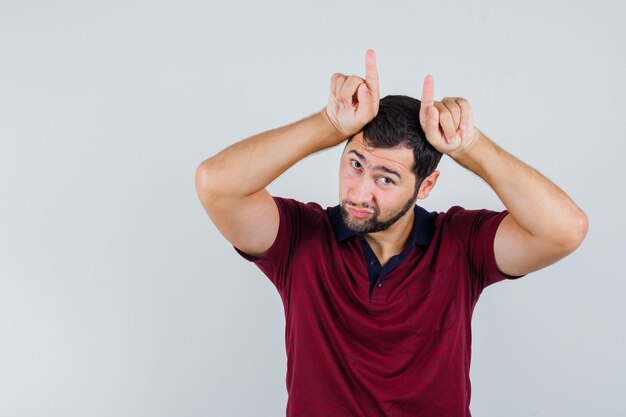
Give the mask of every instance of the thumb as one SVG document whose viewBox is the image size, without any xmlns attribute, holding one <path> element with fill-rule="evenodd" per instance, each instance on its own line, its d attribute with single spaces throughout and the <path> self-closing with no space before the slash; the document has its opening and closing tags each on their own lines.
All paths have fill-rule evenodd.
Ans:
<svg viewBox="0 0 626 417">
<path fill-rule="evenodd" d="M 370 112 L 371 104 L 373 99 L 371 93 L 364 82 L 358 86 L 357 90 L 358 102 L 358 108 L 356 109 L 356 113 L 357 117 L 366 117 Z"/>
<path fill-rule="evenodd" d="M 358 86 L 358 94 L 359 102 L 366 101 L 371 101 L 371 94 L 368 89 L 366 84 L 364 83 L 363 83 Z"/>
</svg>

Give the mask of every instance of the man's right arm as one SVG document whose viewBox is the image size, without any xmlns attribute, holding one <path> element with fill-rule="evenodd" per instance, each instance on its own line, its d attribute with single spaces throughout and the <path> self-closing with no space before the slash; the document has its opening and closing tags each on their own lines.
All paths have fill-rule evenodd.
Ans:
<svg viewBox="0 0 626 417">
<path fill-rule="evenodd" d="M 205 210 L 222 235 L 237 248 L 250 255 L 262 257 L 272 245 L 278 231 L 279 219 L 278 209 L 270 194 L 265 188 L 291 166 L 308 155 L 340 143 L 346 138 L 332 124 L 323 110 L 300 121 L 256 135 L 232 145 L 216 155 L 202 162 L 197 168 L 195 179 L 198 196 Z"/>
<path fill-rule="evenodd" d="M 374 51 L 369 49 L 366 53 L 366 79 L 336 73 L 331 76 L 329 102 L 325 109 L 297 122 L 261 133 L 231 145 L 216 155 L 202 162 L 197 168 L 195 178 L 197 193 L 205 210 L 223 236 L 235 247 L 252 256 L 261 257 L 265 255 L 277 236 L 280 219 L 277 206 L 265 187 L 298 161 L 313 153 L 336 145 L 360 131 L 378 112 L 379 101 L 378 80 Z"/>
</svg>

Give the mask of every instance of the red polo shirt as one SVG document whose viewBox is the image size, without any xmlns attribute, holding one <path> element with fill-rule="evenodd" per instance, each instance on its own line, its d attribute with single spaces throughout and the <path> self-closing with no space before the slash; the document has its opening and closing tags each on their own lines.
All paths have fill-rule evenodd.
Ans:
<svg viewBox="0 0 626 417">
<path fill-rule="evenodd" d="M 429 212 L 415 205 L 415 220 L 409 243 L 404 251 L 381 267 L 366 240 L 346 227 L 341 218 L 338 206 L 324 209 L 316 203 L 304 203 L 291 199 L 274 197 L 281 218 L 276 240 L 263 258 L 255 258 L 235 249 L 244 258 L 255 263 L 276 287 L 282 299 L 286 318 L 287 386 L 287 417 L 471 417 L 470 402 L 471 316 L 476 303 L 484 287 L 502 280 L 518 278 L 499 273 L 495 262 L 493 243 L 497 227 L 509 211 L 469 210 L 456 206 L 443 213 Z"/>
</svg>

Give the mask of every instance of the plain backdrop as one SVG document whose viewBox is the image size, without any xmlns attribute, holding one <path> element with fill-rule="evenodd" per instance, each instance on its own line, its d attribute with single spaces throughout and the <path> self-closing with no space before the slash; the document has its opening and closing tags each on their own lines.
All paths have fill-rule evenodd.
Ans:
<svg viewBox="0 0 626 417">
<path fill-rule="evenodd" d="M 517 281 L 502 281 L 483 291 L 473 317 L 472 412 L 475 417 L 590 417 L 625 416 L 626 365 L 624 243 L 625 180 L 625 6 L 619 1 L 516 2 L 380 1 L 251 2 L 168 1 L 0 1 L 0 416 L 154 416 L 282 416 L 286 406 L 284 316 L 280 297 L 266 276 L 238 256 L 209 220 L 196 195 L 194 176 L 197 164 L 236 141 L 306 117 L 326 106 L 332 72 L 363 76 L 366 48 L 377 52 L 381 94 L 404 94 L 419 98 L 424 75 L 434 74 L 436 98 L 459 95 L 471 101 L 476 125 L 495 142 L 554 181 L 588 214 L 591 229 L 581 248 L 562 261 Z M 273 194 L 332 206 L 338 203 L 337 169 L 341 146 L 305 158 L 268 187 Z M 441 177 L 432 195 L 420 204 L 431 211 L 444 211 L 456 204 L 469 208 L 505 209 L 485 182 L 444 155 L 440 165 Z"/>
</svg>

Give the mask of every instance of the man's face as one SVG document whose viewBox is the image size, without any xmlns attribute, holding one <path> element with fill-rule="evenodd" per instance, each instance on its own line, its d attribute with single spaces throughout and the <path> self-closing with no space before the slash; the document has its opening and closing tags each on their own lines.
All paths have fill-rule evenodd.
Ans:
<svg viewBox="0 0 626 417">
<path fill-rule="evenodd" d="M 345 148 L 341 159 L 339 173 L 340 208 L 344 222 L 351 230 L 361 233 L 374 233 L 386 229 L 405 216 L 410 214 L 418 196 L 416 188 L 416 177 L 411 168 L 414 160 L 413 152 L 410 148 L 402 147 L 385 149 L 381 148 L 372 148 L 364 143 L 362 131 L 355 135 Z"/>
</svg>

